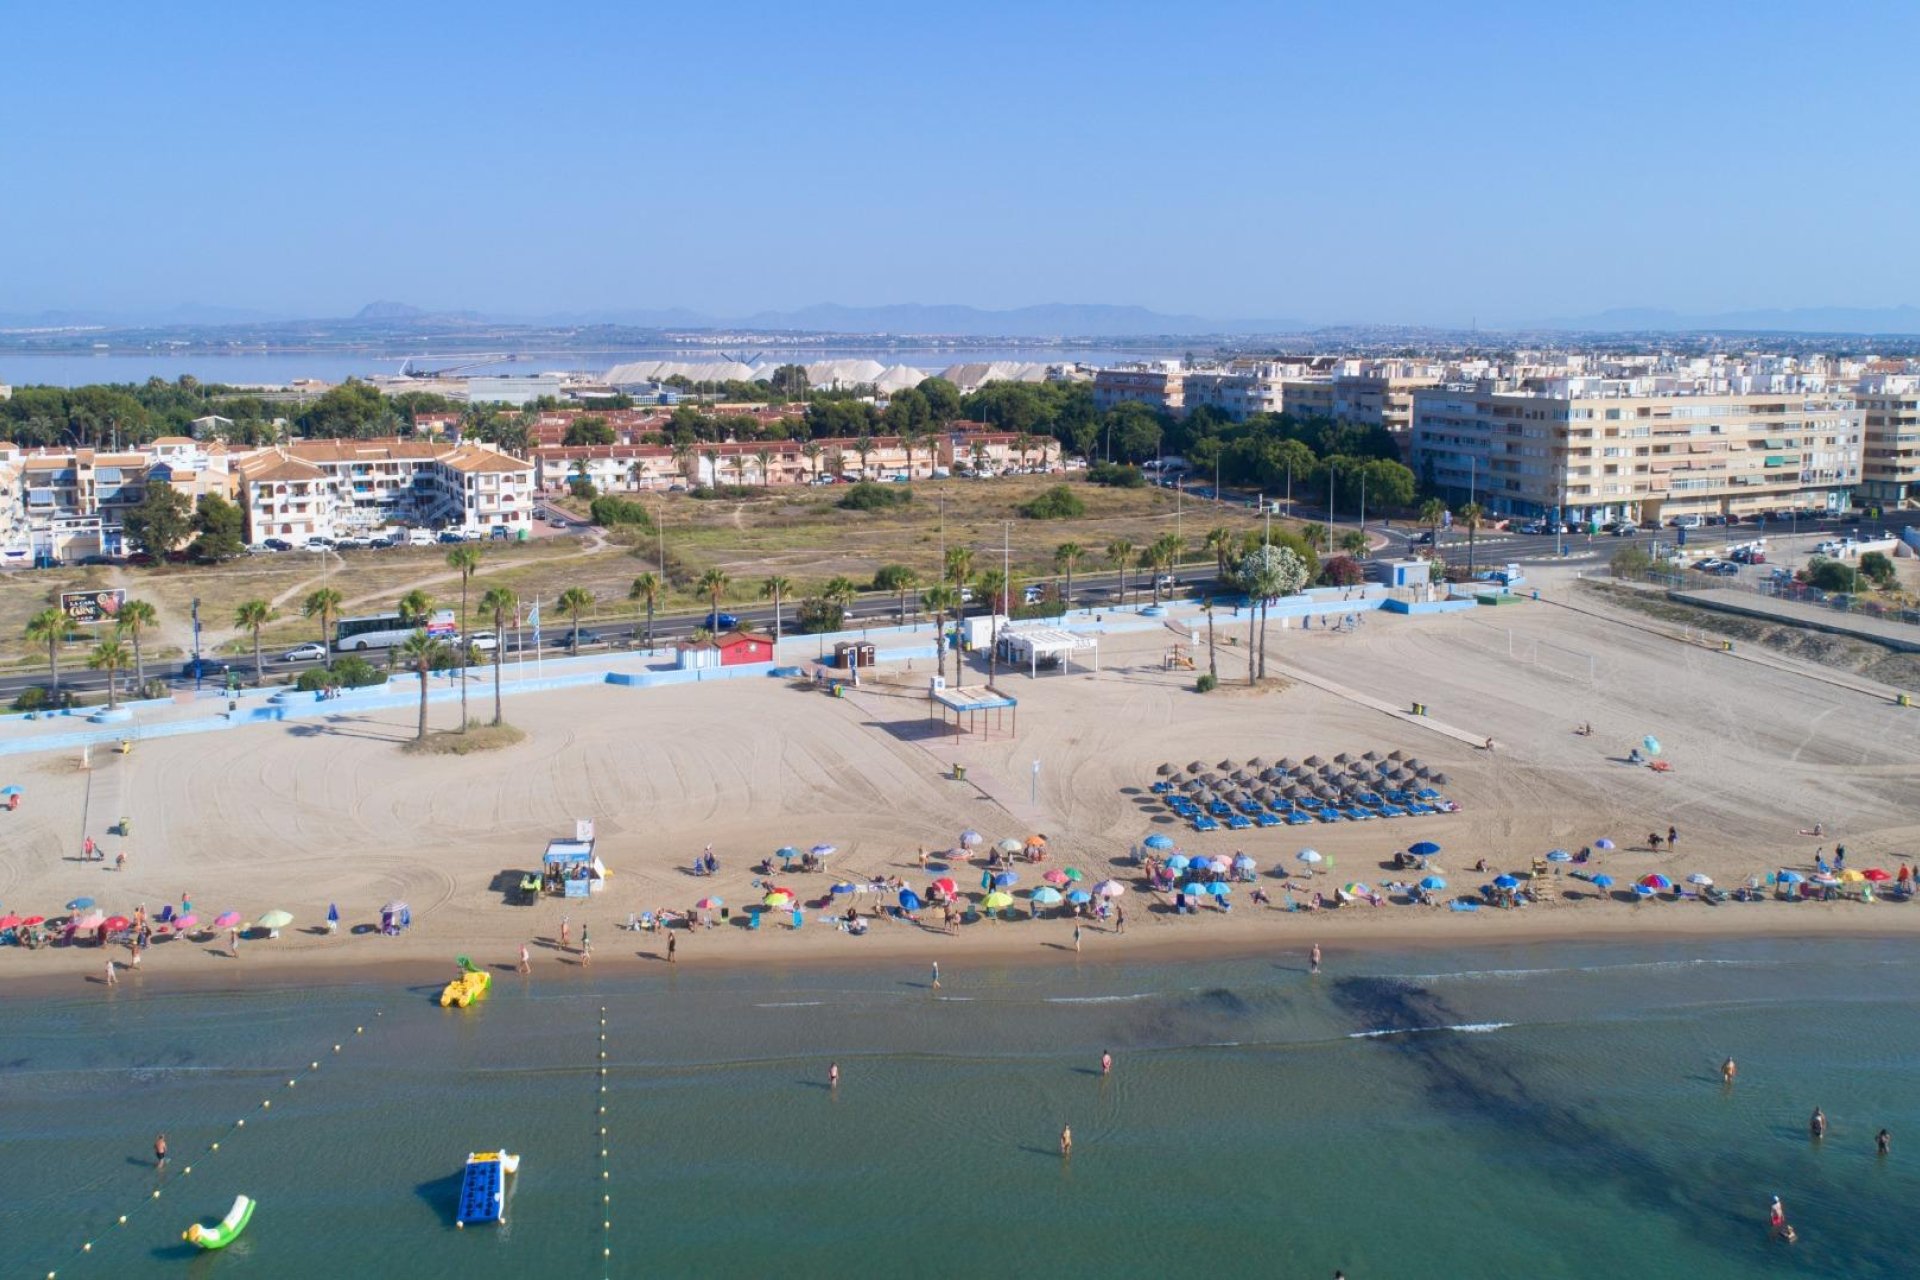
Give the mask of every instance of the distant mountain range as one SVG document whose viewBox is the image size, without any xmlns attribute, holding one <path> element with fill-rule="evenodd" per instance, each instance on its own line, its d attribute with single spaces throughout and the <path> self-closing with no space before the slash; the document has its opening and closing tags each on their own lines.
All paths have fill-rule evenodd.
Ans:
<svg viewBox="0 0 1920 1280">
<path fill-rule="evenodd" d="M 1768 332 L 1905 336 L 1920 334 L 1920 307 L 1906 305 L 1883 308 L 1818 307 L 1814 308 L 1774 308 L 1691 315 L 1655 308 L 1618 308 L 1584 316 L 1546 320 L 1533 327 L 1589 333 L 1628 332 Z"/>
</svg>

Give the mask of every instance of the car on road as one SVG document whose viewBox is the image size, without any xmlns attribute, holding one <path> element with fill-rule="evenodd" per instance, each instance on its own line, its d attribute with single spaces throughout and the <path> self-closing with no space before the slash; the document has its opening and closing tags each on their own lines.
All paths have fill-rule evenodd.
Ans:
<svg viewBox="0 0 1920 1280">
<path fill-rule="evenodd" d="M 1023 594 L 1023 603 L 1030 606 L 1044 602 L 1046 590 L 1044 586 L 1037 584 L 1031 584 L 1025 587 Z"/>
<path fill-rule="evenodd" d="M 598 633 L 591 630 L 583 629 L 576 632 L 569 632 L 563 646 L 576 649 L 587 646 L 605 643 L 604 638 Z"/>
<path fill-rule="evenodd" d="M 466 540 L 459 530 L 446 530 L 438 534 L 437 540 L 439 544 L 458 545 Z"/>
<path fill-rule="evenodd" d="M 731 631 L 739 626 L 739 620 L 736 616 L 724 611 L 712 612 L 703 620 L 701 625 L 707 630 L 715 632 Z"/>
<path fill-rule="evenodd" d="M 564 517 L 555 515 L 548 518 L 547 522 L 550 527 L 558 529 L 566 529 L 570 527 L 570 521 Z"/>
<path fill-rule="evenodd" d="M 468 648 L 478 652 L 493 652 L 499 648 L 499 641 L 497 635 L 491 631 L 481 631 L 476 633 L 468 640 Z"/>
<path fill-rule="evenodd" d="M 1435 541 L 1436 536 L 1434 530 L 1428 529 L 1419 534 L 1416 538 L 1412 539 L 1412 545 L 1432 545 Z"/>
<path fill-rule="evenodd" d="M 1523 535 L 1534 536 L 1546 535 L 1553 532 L 1552 527 L 1541 521 L 1532 521 L 1520 526 L 1518 532 Z"/>
<path fill-rule="evenodd" d="M 263 540 L 262 545 L 272 551 L 277 552 L 287 552 L 295 549 L 290 541 L 276 537 L 270 537 Z"/>
<path fill-rule="evenodd" d="M 1704 517 L 1700 515 L 1677 515 L 1668 521 L 1669 526 L 1678 529 L 1698 529 L 1704 527 L 1706 522 Z"/>
<path fill-rule="evenodd" d="M 1639 532 L 1638 525 L 1630 521 L 1622 521 L 1613 525 L 1610 531 L 1615 537 L 1633 537 Z"/>
<path fill-rule="evenodd" d="M 181 675 L 185 678 L 191 679 L 197 676 L 202 679 L 218 678 L 226 664 L 216 659 L 202 657 L 198 659 L 189 659 L 182 664 Z"/>
<path fill-rule="evenodd" d="M 307 643 L 293 647 L 281 655 L 280 661 L 290 663 L 294 662 L 325 661 L 329 655 L 326 648 L 318 643 Z"/>
<path fill-rule="evenodd" d="M 305 551 L 316 553 L 321 553 L 333 550 L 335 546 L 333 540 L 323 536 L 315 535 L 307 539 L 303 545 Z"/>
<path fill-rule="evenodd" d="M 1696 563 L 1693 567 L 1698 570 L 1716 576 L 1733 576 L 1738 574 L 1740 566 L 1730 561 L 1714 558 L 1710 558 Z"/>
</svg>

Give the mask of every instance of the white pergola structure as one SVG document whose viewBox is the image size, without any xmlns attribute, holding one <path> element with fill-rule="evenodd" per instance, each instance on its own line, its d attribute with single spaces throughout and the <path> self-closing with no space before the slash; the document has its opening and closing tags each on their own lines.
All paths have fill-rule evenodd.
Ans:
<svg viewBox="0 0 1920 1280">
<path fill-rule="evenodd" d="M 1003 630 L 1000 637 L 1006 660 L 1014 665 L 1024 661 L 1029 667 L 1030 677 L 1036 677 L 1040 664 L 1058 664 L 1063 675 L 1068 673 L 1074 654 L 1091 651 L 1092 658 L 1085 668 L 1096 674 L 1098 670 L 1098 638 L 1052 628 L 1026 630 Z"/>
</svg>

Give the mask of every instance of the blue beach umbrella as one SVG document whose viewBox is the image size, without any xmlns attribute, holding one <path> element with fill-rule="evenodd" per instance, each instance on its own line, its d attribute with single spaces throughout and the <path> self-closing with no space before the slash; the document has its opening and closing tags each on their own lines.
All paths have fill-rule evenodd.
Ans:
<svg viewBox="0 0 1920 1280">
<path fill-rule="evenodd" d="M 792 860 L 800 857 L 800 851 L 791 846 L 784 846 L 775 851 L 775 856 L 785 860 Z"/>
<path fill-rule="evenodd" d="M 1030 896 L 1031 901 L 1041 905 L 1056 905 L 1062 901 L 1062 895 L 1058 890 L 1050 886 L 1042 886 L 1031 891 Z"/>
<path fill-rule="evenodd" d="M 1205 885 L 1199 882 L 1188 882 L 1179 886 L 1179 892 L 1191 896 L 1198 896 L 1204 893 Z"/>
<path fill-rule="evenodd" d="M 1217 898 L 1228 896 L 1231 887 L 1225 882 L 1211 882 L 1205 886 L 1206 893 Z"/>
<path fill-rule="evenodd" d="M 1644 884 L 1637 884 L 1633 886 L 1632 891 L 1637 897 L 1644 898 L 1650 898 L 1654 896 L 1656 891 L 1652 886 Z"/>
<path fill-rule="evenodd" d="M 1594 875 L 1591 881 L 1596 887 L 1604 889 L 1613 887 L 1615 881 L 1611 876 L 1604 874 Z"/>
<path fill-rule="evenodd" d="M 1443 890 L 1447 887 L 1446 882 L 1443 878 L 1436 876 L 1429 876 L 1422 879 L 1419 883 L 1420 888 L 1429 892 L 1435 892 Z"/>
<path fill-rule="evenodd" d="M 1615 842 L 1608 838 L 1603 837 L 1598 839 L 1594 842 L 1594 848 L 1602 850 L 1612 850 L 1616 847 Z"/>
<path fill-rule="evenodd" d="M 1546 856 L 1547 860 L 1557 863 L 1570 863 L 1572 860 L 1572 856 L 1568 851 L 1557 849 L 1549 852 Z"/>
<path fill-rule="evenodd" d="M 1186 855 L 1177 854 L 1167 860 L 1166 866 L 1173 871 L 1182 871 L 1191 865 L 1191 861 Z"/>
<path fill-rule="evenodd" d="M 79 911 L 94 907 L 96 901 L 90 897 L 79 897 L 66 904 L 67 909 L 71 911 Z"/>
<path fill-rule="evenodd" d="M 831 888 L 831 893 L 837 896 L 849 894 L 856 892 L 856 886 L 848 882 L 835 883 Z"/>
<path fill-rule="evenodd" d="M 837 851 L 837 847 L 833 845 L 823 843 L 812 846 L 811 851 L 814 856 L 821 858 L 827 857 Z"/>
<path fill-rule="evenodd" d="M 921 909 L 923 904 L 919 896 L 908 888 L 899 892 L 898 899 L 900 907 L 907 911 L 917 911 Z"/>
<path fill-rule="evenodd" d="M 1170 848 L 1174 847 L 1174 841 L 1164 834 L 1156 833 L 1147 836 L 1143 842 L 1144 847 L 1157 850 Z"/>
<path fill-rule="evenodd" d="M 1432 856 L 1441 852 L 1441 847 L 1436 843 L 1429 841 L 1422 841 L 1409 846 L 1408 852 L 1416 856 Z"/>
<path fill-rule="evenodd" d="M 1503 874 L 1494 879 L 1492 883 L 1496 888 L 1510 890 L 1518 887 L 1519 881 L 1513 875 Z"/>
<path fill-rule="evenodd" d="M 1068 895 L 1068 901 L 1075 904 L 1083 904 L 1091 901 L 1092 896 L 1090 892 L 1083 890 L 1075 890 Z"/>
<path fill-rule="evenodd" d="M 1019 877 L 1017 873 L 1010 871 L 997 874 L 993 878 L 993 886 L 999 888 L 1011 887 L 1018 882 Z"/>
<path fill-rule="evenodd" d="M 1776 878 L 1779 883 L 1788 884 L 1796 884 L 1804 882 L 1805 878 L 1802 874 L 1795 871 L 1788 870 L 1779 872 Z"/>
</svg>

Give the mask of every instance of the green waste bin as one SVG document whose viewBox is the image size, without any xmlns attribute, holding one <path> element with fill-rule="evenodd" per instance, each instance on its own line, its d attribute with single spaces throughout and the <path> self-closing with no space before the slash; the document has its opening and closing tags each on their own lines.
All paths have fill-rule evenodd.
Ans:
<svg viewBox="0 0 1920 1280">
<path fill-rule="evenodd" d="M 965 781 L 967 776 L 966 771 L 966 766 L 962 764 L 956 763 L 953 766 L 953 779 L 959 781 Z"/>
</svg>

